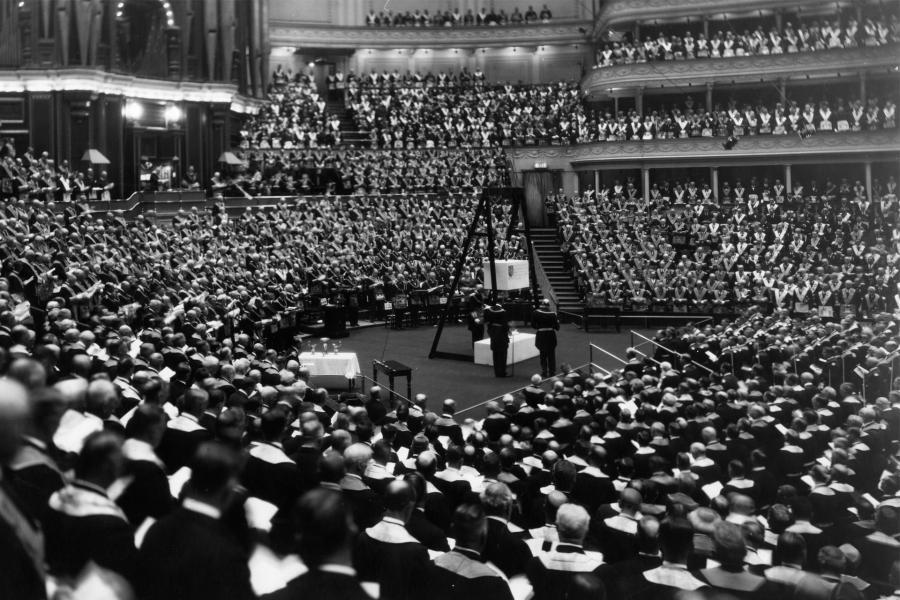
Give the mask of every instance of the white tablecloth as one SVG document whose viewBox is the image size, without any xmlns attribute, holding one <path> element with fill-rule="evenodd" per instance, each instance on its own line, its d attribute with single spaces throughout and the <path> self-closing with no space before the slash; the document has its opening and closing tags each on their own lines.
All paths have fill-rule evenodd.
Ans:
<svg viewBox="0 0 900 600">
<path fill-rule="evenodd" d="M 510 338 L 510 344 L 507 350 L 507 364 L 514 364 L 532 358 L 539 356 L 539 352 L 535 346 L 535 334 L 519 332 Z M 490 339 L 487 338 L 475 343 L 474 348 L 474 364 L 493 365 L 493 356 L 490 347 Z"/>
<path fill-rule="evenodd" d="M 348 352 L 341 352 L 336 354 L 330 353 L 326 354 L 305 352 L 300 354 L 299 361 L 302 365 L 309 367 L 311 376 L 342 376 L 348 379 L 352 379 L 361 373 L 360 367 L 356 353 Z"/>
</svg>

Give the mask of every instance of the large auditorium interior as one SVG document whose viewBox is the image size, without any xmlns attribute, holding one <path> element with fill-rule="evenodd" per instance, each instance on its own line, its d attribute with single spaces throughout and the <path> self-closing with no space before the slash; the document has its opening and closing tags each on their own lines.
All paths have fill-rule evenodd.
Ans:
<svg viewBox="0 0 900 600">
<path fill-rule="evenodd" d="M 0 0 L 0 600 L 900 600 L 900 128 L 900 0 Z"/>
</svg>

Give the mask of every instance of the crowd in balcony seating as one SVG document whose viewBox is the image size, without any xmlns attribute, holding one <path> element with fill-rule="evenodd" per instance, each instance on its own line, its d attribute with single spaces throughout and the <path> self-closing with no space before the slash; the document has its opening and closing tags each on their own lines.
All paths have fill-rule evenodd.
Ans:
<svg viewBox="0 0 900 600">
<path fill-rule="evenodd" d="M 314 150 L 303 152 L 250 152 L 240 155 L 248 161 L 248 168 L 238 176 L 224 179 L 220 184 L 221 189 L 238 187 L 248 195 L 343 194 L 374 194 L 378 193 L 467 191 L 493 186 L 509 185 L 509 171 L 504 153 L 500 149 L 478 148 L 453 149 L 437 148 L 431 149 L 376 151 L 354 149 Z"/>
<path fill-rule="evenodd" d="M 476 13 L 470 8 L 463 14 L 458 7 L 452 10 L 437 11 L 432 15 L 428 9 L 401 12 L 394 12 L 386 9 L 379 12 L 371 9 L 366 16 L 366 25 L 372 27 L 484 27 L 545 23 L 552 21 L 552 12 L 545 3 L 538 12 L 531 5 L 523 12 L 516 6 L 509 15 L 502 7 L 499 11 L 483 7 Z"/>
<path fill-rule="evenodd" d="M 338 116 L 328 112 L 326 99 L 319 95 L 315 82 L 309 75 L 288 73 L 279 65 L 273 74 L 273 80 L 267 95 L 268 102 L 263 105 L 257 114 L 249 117 L 241 130 L 241 147 L 259 149 L 282 149 L 330 147 L 341 143 L 341 124 Z"/>
<path fill-rule="evenodd" d="M 370 133 L 372 147 L 499 146 L 520 143 L 532 143 L 539 137 L 566 143 L 575 142 L 578 122 L 585 116 L 576 82 L 561 82 L 551 85 L 515 86 L 510 84 L 486 86 L 477 72 L 471 78 L 465 70 L 457 81 L 451 80 L 444 85 L 443 73 L 436 78 L 427 75 L 419 86 L 415 80 L 404 79 L 400 85 L 382 86 L 349 86 L 348 103 L 359 129 Z"/>
<path fill-rule="evenodd" d="M 21 155 L 17 154 L 12 140 L 4 139 L 0 141 L 0 200 L 21 199 L 38 200 L 44 202 L 66 202 L 90 200 L 109 200 L 115 185 L 109 179 L 108 172 L 103 168 L 98 168 L 96 173 L 92 165 L 82 170 L 73 169 L 67 160 L 56 162 L 46 151 L 38 153 L 30 146 Z"/>
<path fill-rule="evenodd" d="M 900 313 L 900 237 L 896 180 L 874 181 L 869 191 L 860 180 L 793 181 L 793 190 L 778 178 L 772 181 L 751 176 L 743 181 L 725 182 L 716 191 L 708 183 L 689 181 L 652 183 L 647 200 L 631 179 L 575 197 L 553 197 L 563 246 L 584 295 L 597 304 L 628 310 L 666 312 L 738 312 L 755 305 L 767 312 L 783 310 L 802 315 L 816 314 L 832 320 L 845 315 L 870 319 L 881 312 Z"/>
<path fill-rule="evenodd" d="M 695 108 L 692 98 L 683 107 L 670 110 L 650 110 L 641 115 L 636 110 L 620 111 L 616 116 L 608 112 L 601 115 L 589 112 L 575 123 L 578 128 L 578 142 L 667 139 L 695 137 L 720 137 L 752 135 L 784 135 L 795 133 L 804 135 L 816 132 L 854 132 L 896 128 L 896 104 L 891 98 L 883 101 L 871 96 L 865 103 L 858 99 L 852 99 L 848 102 L 843 99 L 800 102 L 793 100 L 776 103 L 771 107 L 764 104 L 742 103 L 732 99 L 724 106 L 716 106 L 711 112 Z M 547 139 L 532 132 L 526 139 Z"/>
<path fill-rule="evenodd" d="M 382 398 L 379 392 L 334 394 L 313 386 L 296 347 L 273 349 L 251 328 L 224 332 L 221 323 L 236 312 L 255 318 L 299 290 L 308 269 L 340 261 L 348 244 L 391 246 L 377 237 L 392 234 L 414 252 L 456 243 L 460 204 L 409 199 L 404 206 L 368 199 L 346 213 L 328 201 L 227 218 L 223 212 L 180 214 L 171 226 L 92 216 L 72 206 L 58 215 L 33 202 L 4 205 L 4 272 L 0 284 L 0 530 L 5 569 L 0 570 L 1 596 L 26 600 L 78 593 L 115 598 L 267 598 L 324 597 L 365 599 L 375 583 L 383 598 L 417 598 L 425 587 L 437 598 L 536 598 L 669 598 L 687 592 L 738 598 L 876 598 L 896 590 L 900 563 L 900 394 L 896 378 L 898 319 L 884 314 L 848 314 L 839 321 L 781 306 L 769 314 L 751 308 L 734 321 L 661 330 L 656 351 L 628 350 L 624 367 L 613 372 L 570 371 L 486 404 L 478 419 L 458 417 L 455 400 Z M 48 269 L 51 287 L 38 312 L 24 306 L 18 285 L 30 267 L 38 278 Z M 839 199 L 841 218 L 854 239 L 859 221 Z M 853 240 L 866 263 L 878 242 Z M 802 189 L 786 202 L 785 214 L 808 200 Z M 387 260 L 390 268 L 418 260 L 405 252 Z M 562 221 L 580 209 L 564 200 L 557 213 Z M 741 224 L 743 209 L 734 209 L 729 220 Z M 878 271 L 859 264 L 862 279 Z"/>
<path fill-rule="evenodd" d="M 644 40 L 605 43 L 597 57 L 597 68 L 615 65 L 659 61 L 713 58 L 729 58 L 753 55 L 768 55 L 831 50 L 844 48 L 871 47 L 900 42 L 900 19 L 895 12 L 889 16 L 865 18 L 861 23 L 854 18 L 801 22 L 796 27 L 788 21 L 781 30 L 773 26 L 768 31 L 760 24 L 752 31 L 746 29 L 741 33 L 733 30 L 728 26 L 708 35 L 687 31 L 681 35 L 667 35 L 661 32 L 658 36 L 646 35 Z"/>
</svg>

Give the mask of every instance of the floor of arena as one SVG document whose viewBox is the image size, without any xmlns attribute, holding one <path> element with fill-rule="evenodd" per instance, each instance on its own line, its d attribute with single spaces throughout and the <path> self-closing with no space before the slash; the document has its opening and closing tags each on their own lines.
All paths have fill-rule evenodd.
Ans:
<svg viewBox="0 0 900 600">
<path fill-rule="evenodd" d="M 509 378 L 495 378 L 492 367 L 450 359 L 429 359 L 428 354 L 436 331 L 436 327 L 419 327 L 414 329 L 394 330 L 380 326 L 375 326 L 354 330 L 342 342 L 342 351 L 356 352 L 363 375 L 372 377 L 372 360 L 395 360 L 412 368 L 412 394 L 425 393 L 429 396 L 429 407 L 436 411 L 444 398 L 454 398 L 460 411 L 478 406 L 488 399 L 527 385 L 532 374 L 540 372 L 540 363 L 537 357 L 520 362 L 508 369 Z M 620 333 L 613 329 L 593 330 L 587 333 L 573 324 L 563 324 L 558 334 L 557 365 L 567 363 L 575 367 L 589 363 L 589 344 L 594 343 L 621 358 L 631 343 L 631 330 L 649 337 L 656 331 L 640 328 L 623 326 Z M 463 325 L 451 325 L 445 327 L 438 350 L 450 352 L 471 353 L 470 333 Z M 621 365 L 615 360 L 595 352 L 594 362 L 607 369 L 612 369 Z M 406 394 L 406 378 L 396 378 L 394 387 L 398 393 Z M 387 386 L 387 377 L 379 372 L 379 383 Z M 372 383 L 365 379 L 363 388 L 367 390 Z M 521 332 L 533 332 L 530 328 L 521 327 Z"/>
</svg>

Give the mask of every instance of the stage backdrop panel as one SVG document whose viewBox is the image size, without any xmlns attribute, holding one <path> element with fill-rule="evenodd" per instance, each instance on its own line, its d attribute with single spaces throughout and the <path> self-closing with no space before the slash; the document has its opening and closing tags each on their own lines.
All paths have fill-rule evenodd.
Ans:
<svg viewBox="0 0 900 600">
<path fill-rule="evenodd" d="M 526 288 L 529 286 L 529 264 L 527 260 L 495 260 L 497 279 L 497 289 L 502 291 Z M 489 260 L 483 261 L 484 279 L 484 285 L 486 289 L 492 289 L 492 283 Z"/>
</svg>

